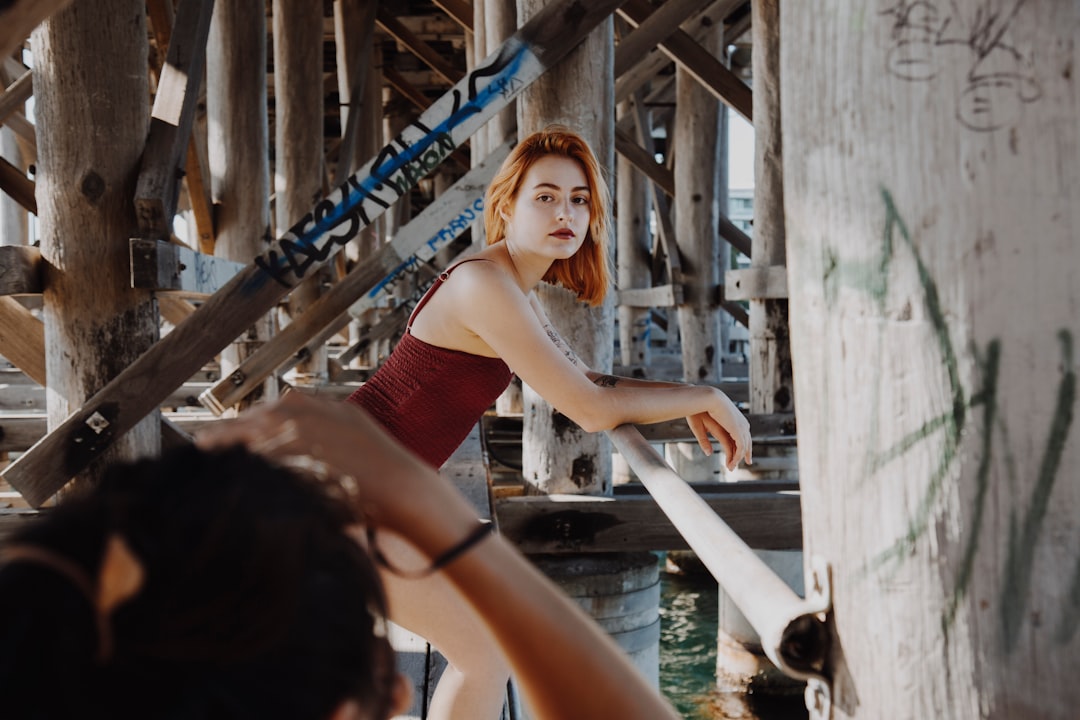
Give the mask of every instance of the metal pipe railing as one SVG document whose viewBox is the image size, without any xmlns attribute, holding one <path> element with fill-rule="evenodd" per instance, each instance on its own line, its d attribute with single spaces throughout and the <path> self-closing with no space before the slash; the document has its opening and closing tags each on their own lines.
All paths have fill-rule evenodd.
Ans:
<svg viewBox="0 0 1080 720">
<path fill-rule="evenodd" d="M 828 568 L 823 563 L 812 558 L 806 599 L 799 597 L 708 505 L 694 490 L 673 471 L 633 425 L 623 425 L 607 432 L 614 446 L 624 458 L 658 505 L 757 633 L 765 654 L 784 673 L 801 680 L 823 680 L 829 644 L 824 615 L 830 607 Z"/>
</svg>

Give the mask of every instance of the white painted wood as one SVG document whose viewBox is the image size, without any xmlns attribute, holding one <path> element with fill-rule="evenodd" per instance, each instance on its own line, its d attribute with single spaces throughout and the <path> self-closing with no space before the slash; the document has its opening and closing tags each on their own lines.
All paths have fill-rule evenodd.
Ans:
<svg viewBox="0 0 1080 720">
<path fill-rule="evenodd" d="M 786 229 L 806 555 L 823 555 L 832 565 L 836 654 L 833 718 L 1074 718 L 1080 701 L 1074 670 L 1080 665 L 1080 490 L 1076 390 L 1080 295 L 1080 97 L 1076 74 L 1080 11 L 1075 3 L 1044 0 L 989 5 L 975 0 L 869 3 L 858 0 L 825 0 L 815 3 L 785 3 L 780 18 Z"/>
</svg>

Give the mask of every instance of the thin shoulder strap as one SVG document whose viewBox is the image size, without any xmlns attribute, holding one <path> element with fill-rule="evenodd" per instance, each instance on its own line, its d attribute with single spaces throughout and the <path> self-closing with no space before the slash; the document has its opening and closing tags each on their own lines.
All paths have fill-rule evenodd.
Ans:
<svg viewBox="0 0 1080 720">
<path fill-rule="evenodd" d="M 421 299 L 410 315 L 408 323 L 406 328 L 406 332 L 410 332 L 415 317 L 438 288 L 441 284 L 447 280 L 451 272 L 465 263 L 475 261 L 481 261 L 494 262 L 488 258 L 476 257 L 471 257 L 464 259 L 448 268 L 442 272 Z"/>
</svg>

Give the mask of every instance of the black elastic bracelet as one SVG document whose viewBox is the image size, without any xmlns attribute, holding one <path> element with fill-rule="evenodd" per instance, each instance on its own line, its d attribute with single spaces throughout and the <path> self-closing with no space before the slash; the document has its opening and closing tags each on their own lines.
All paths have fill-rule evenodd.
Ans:
<svg viewBox="0 0 1080 720">
<path fill-rule="evenodd" d="M 489 521 L 480 519 L 480 524 L 461 541 L 434 559 L 430 566 L 417 570 L 408 570 L 397 567 L 388 561 L 377 545 L 376 538 L 376 529 L 374 525 L 369 523 L 366 528 L 369 550 L 378 564 L 394 574 L 407 579 L 418 579 L 430 576 L 443 568 L 489 535 L 494 533 L 494 525 Z"/>
</svg>

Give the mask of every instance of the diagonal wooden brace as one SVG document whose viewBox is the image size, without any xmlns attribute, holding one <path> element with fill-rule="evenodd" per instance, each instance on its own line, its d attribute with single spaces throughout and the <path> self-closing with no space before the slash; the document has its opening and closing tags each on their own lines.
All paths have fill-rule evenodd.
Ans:
<svg viewBox="0 0 1080 720">
<path fill-rule="evenodd" d="M 112 442 L 152 411 L 172 391 L 273 306 L 308 275 L 329 261 L 334 254 L 499 111 L 584 39 L 604 19 L 620 6 L 623 0 L 559 0 L 545 6 L 488 58 L 433 104 L 372 159 L 274 243 L 178 327 L 161 340 L 1 473 L 33 506 L 39 506 L 110 446 Z"/>
</svg>

